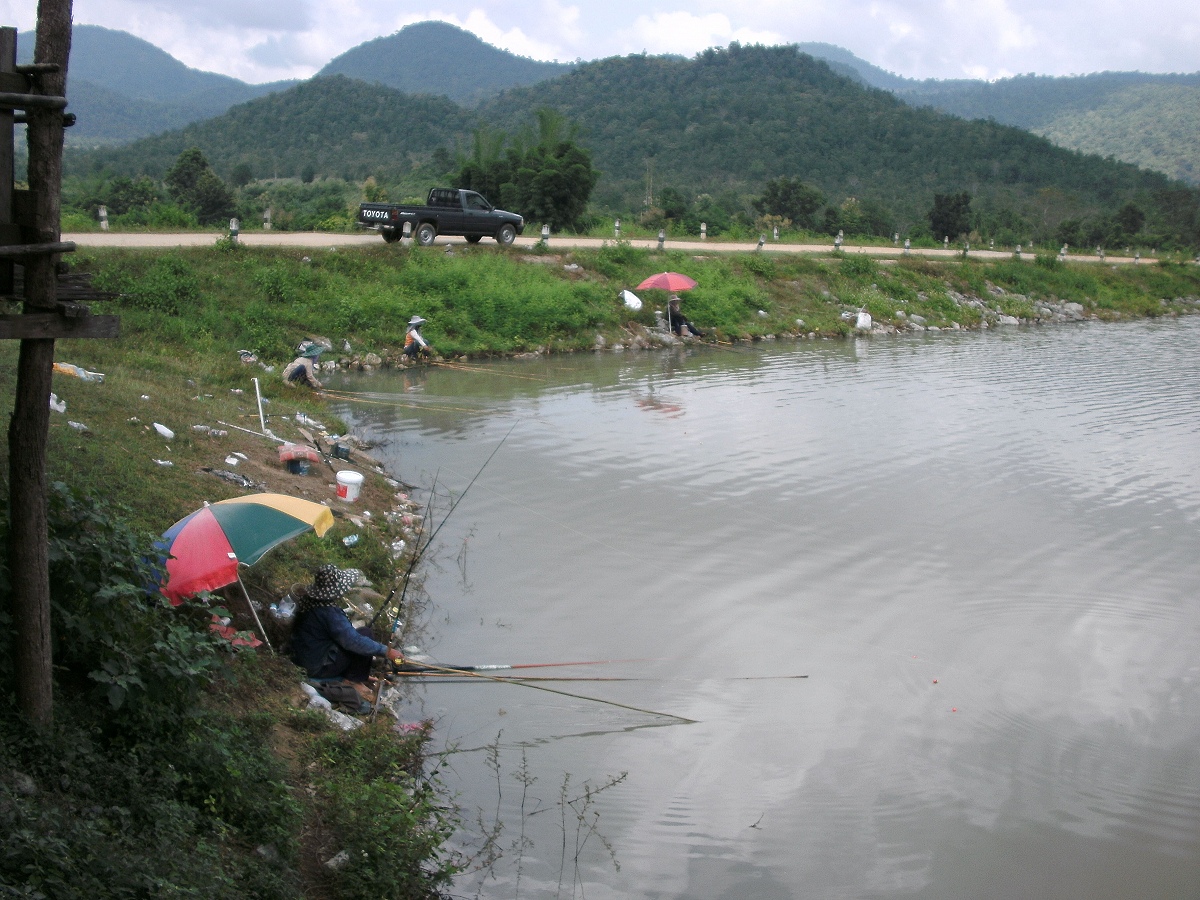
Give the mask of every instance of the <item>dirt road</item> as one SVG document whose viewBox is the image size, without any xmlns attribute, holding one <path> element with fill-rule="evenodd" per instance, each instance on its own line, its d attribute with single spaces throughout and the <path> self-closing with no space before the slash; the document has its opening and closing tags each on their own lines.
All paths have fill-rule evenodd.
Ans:
<svg viewBox="0 0 1200 900">
<path fill-rule="evenodd" d="M 210 232 L 160 233 L 130 233 L 95 232 L 63 234 L 62 240 L 75 242 L 78 247 L 170 248 L 211 245 L 225 235 Z M 238 240 L 248 246 L 268 246 L 318 249 L 351 246 L 370 246 L 382 243 L 380 236 L 370 233 L 352 234 L 264 231 L 240 233 Z M 758 243 L 693 240 L 666 240 L 665 248 L 693 253 L 715 253 L 752 252 L 758 248 Z M 761 252 L 830 255 L 834 249 L 832 242 L 821 244 L 795 244 L 766 242 Z M 549 248 L 598 248 L 605 243 L 605 239 L 573 236 L 550 236 Z M 900 257 L 906 253 L 901 247 L 857 246 L 846 244 L 841 248 L 844 254 L 861 254 L 877 257 Z M 1115 264 L 1154 263 L 1153 257 L 1144 258 L 1107 256 L 1102 260 L 1096 255 L 1072 254 L 1067 258 L 1073 262 L 1104 262 Z M 961 249 L 914 249 L 908 254 L 930 258 L 951 259 L 962 257 Z M 971 249 L 969 256 L 974 259 L 995 260 L 1011 258 L 1012 252 Z M 463 238 L 438 237 L 434 246 L 467 246 Z M 655 239 L 629 239 L 632 246 L 650 249 L 658 248 Z M 537 243 L 537 237 L 525 236 L 516 239 L 516 246 L 530 248 Z M 1031 261 L 1034 255 L 1027 251 L 1022 257 Z"/>
</svg>

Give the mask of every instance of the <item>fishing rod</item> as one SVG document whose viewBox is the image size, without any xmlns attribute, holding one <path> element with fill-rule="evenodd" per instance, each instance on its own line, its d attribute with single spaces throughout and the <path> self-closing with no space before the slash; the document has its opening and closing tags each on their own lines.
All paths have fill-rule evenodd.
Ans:
<svg viewBox="0 0 1200 900">
<path fill-rule="evenodd" d="M 422 546 L 418 546 L 411 559 L 403 577 L 400 599 L 397 603 L 396 610 L 389 632 L 393 632 L 402 610 L 405 597 L 411 574 L 417 564 L 463 499 L 494 457 L 499 451 L 521 420 L 517 420 L 493 450 L 463 491 L 451 506 L 445 516 Z M 429 503 L 432 504 L 432 492 Z"/>
<path fill-rule="evenodd" d="M 672 713 L 665 713 L 608 700 L 549 687 L 544 684 L 536 684 L 526 680 L 489 675 L 476 671 L 465 672 L 424 663 L 431 670 L 439 670 L 447 674 L 460 677 L 465 676 L 494 682 L 512 684 L 576 699 L 602 704 L 660 718 L 672 718 L 683 724 L 698 724 L 698 721 Z"/>
<path fill-rule="evenodd" d="M 497 682 L 614 682 L 693 683 L 697 681 L 724 681 L 793 680 L 808 679 L 808 674 L 792 675 L 733 677 L 717 679 L 670 679 L 647 677 L 605 676 L 542 676 L 520 675 L 494 675 L 491 679 Z M 403 679 L 414 679 L 431 683 L 459 683 L 472 681 L 471 671 L 460 671 L 455 674 L 428 671 L 422 672 L 400 671 L 393 673 L 395 677 Z"/>
<path fill-rule="evenodd" d="M 400 600 L 397 604 L 388 639 L 389 643 L 394 640 L 396 626 L 401 611 L 409 577 L 414 569 L 419 555 L 420 547 L 419 538 L 401 579 L 403 587 Z M 394 586 L 388 597 L 388 602 L 382 604 L 368 626 L 373 630 L 377 621 L 390 607 L 390 602 L 395 593 L 396 589 Z M 428 521 L 437 484 L 437 473 L 435 473 L 429 496 L 426 503 L 425 514 L 422 521 Z"/>
<path fill-rule="evenodd" d="M 487 664 L 465 665 L 409 663 L 396 667 L 396 673 L 417 673 L 425 671 L 442 671 L 451 670 L 461 672 L 496 671 L 536 668 L 582 666 L 634 662 L 645 662 L 651 660 L 643 659 L 615 659 L 611 660 L 598 660 L 517 664 Z"/>
</svg>

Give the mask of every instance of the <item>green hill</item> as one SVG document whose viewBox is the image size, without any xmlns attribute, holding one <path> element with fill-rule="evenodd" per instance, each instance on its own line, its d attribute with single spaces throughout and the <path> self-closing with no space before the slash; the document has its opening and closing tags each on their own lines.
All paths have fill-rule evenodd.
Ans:
<svg viewBox="0 0 1200 900">
<path fill-rule="evenodd" d="M 1109 206 L 1118 199 L 1167 187 L 1166 178 L 1125 165 L 1063 150 L 1034 135 L 993 122 L 968 122 L 925 108 L 912 108 L 885 91 L 868 89 L 789 47 L 732 47 L 723 51 L 707 51 L 691 61 L 632 55 L 588 64 L 558 80 L 509 92 L 480 106 L 480 116 L 497 126 L 510 128 L 540 105 L 552 106 L 577 122 L 604 178 L 596 192 L 601 203 L 636 208 L 645 194 L 648 169 L 658 184 L 692 193 L 757 192 L 767 179 L 784 175 L 801 177 L 838 199 L 850 196 L 882 202 L 904 221 L 916 221 L 929 206 L 935 192 L 966 190 L 992 203 L 1030 206 L 1039 190 L 1053 187 L 1077 213 Z"/>
<path fill-rule="evenodd" d="M 1101 73 L 1068 77 L 1020 76 L 991 83 L 971 81 L 919 82 L 897 95 L 915 104 L 927 105 L 967 118 L 990 118 L 1044 135 L 1058 145 L 1085 152 L 1116 158 L 1200 185 L 1200 73 L 1185 75 L 1152 75 L 1141 73 Z"/>
<path fill-rule="evenodd" d="M 66 154 L 65 164 L 71 173 L 100 169 L 128 175 L 146 173 L 160 178 L 185 148 L 199 146 L 215 169 L 227 178 L 236 165 L 246 163 L 258 178 L 298 176 L 307 169 L 319 175 L 361 179 L 373 173 L 395 177 L 407 171 L 415 158 L 427 155 L 437 147 L 452 147 L 465 140 L 476 120 L 472 114 L 447 98 L 428 95 L 411 95 L 337 75 L 309 80 L 290 89 L 235 106 L 222 115 L 119 148 Z"/>
<path fill-rule="evenodd" d="M 366 42 L 335 58 L 318 73 L 318 77 L 337 74 L 387 86 L 408 93 L 444 94 L 462 104 L 474 104 L 507 88 L 532 84 L 557 77 L 571 70 L 571 65 L 533 60 L 515 55 L 487 44 L 471 33 L 444 22 L 429 21 L 410 25 L 391 35 Z"/>
<path fill-rule="evenodd" d="M 1038 124 L 1033 130 L 1059 145 L 1124 160 L 1194 184 L 1200 184 L 1200 84 L 1138 84 L 1113 93 L 1092 108 L 1064 111 Z"/>
<path fill-rule="evenodd" d="M 797 44 L 797 49 L 825 61 L 838 73 L 893 93 L 914 106 L 927 106 L 968 119 L 991 119 L 1042 135 L 1061 147 L 1102 156 L 1109 156 L 1194 184 L 1200 184 L 1200 73 L 1155 75 L 1138 72 L 1111 72 L 1065 77 L 1026 75 L 989 82 L 978 80 L 921 80 L 902 78 L 864 61 L 843 48 L 821 43 Z"/>
<path fill-rule="evenodd" d="M 92 25 L 75 25 L 73 31 L 68 83 L 69 110 L 77 115 L 77 123 L 68 133 L 68 142 L 77 145 L 125 142 L 221 114 L 234 104 L 295 85 L 295 81 L 251 85 L 228 76 L 192 69 L 148 42 L 127 33 Z M 35 34 L 27 31 L 18 36 L 18 62 L 32 62 Z"/>
<path fill-rule="evenodd" d="M 304 171 L 356 180 L 372 174 L 387 182 L 398 182 L 441 149 L 439 173 L 452 169 L 451 155 L 470 151 L 473 131 L 482 123 L 513 133 L 534 122 L 537 108 L 554 107 L 580 126 L 579 141 L 590 150 L 602 177 L 592 198 L 595 206 L 618 211 L 641 210 L 648 188 L 657 199 L 668 186 L 689 200 L 703 194 L 719 198 L 724 209 L 744 208 L 770 178 L 798 177 L 818 186 L 835 206 L 852 197 L 870 209 L 877 228 L 905 230 L 922 223 L 936 193 L 970 192 L 976 210 L 996 221 L 1010 221 L 1013 234 L 1052 233 L 1059 221 L 1111 213 L 1131 199 L 1151 216 L 1174 189 L 1172 233 L 1189 233 L 1197 199 L 1164 176 L 1122 163 L 1065 150 L 1023 130 L 989 121 L 967 121 L 926 108 L 912 108 L 885 91 L 869 89 L 790 47 L 732 47 L 688 59 L 634 56 L 578 65 L 565 77 L 509 91 L 469 111 L 442 97 L 406 94 L 340 76 L 315 79 L 291 89 L 237 106 L 219 117 L 118 149 L 68 157 L 69 171 L 162 174 L 185 147 L 199 146 L 224 177 L 243 162 L 259 177 L 300 175 Z"/>
</svg>

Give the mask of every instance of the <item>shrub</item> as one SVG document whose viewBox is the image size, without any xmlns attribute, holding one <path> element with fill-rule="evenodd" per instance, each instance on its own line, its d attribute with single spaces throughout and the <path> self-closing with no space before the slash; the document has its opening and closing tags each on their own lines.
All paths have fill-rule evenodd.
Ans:
<svg viewBox="0 0 1200 900">
<path fill-rule="evenodd" d="M 140 276 L 127 274 L 118 278 L 112 287 L 123 296 L 123 302 L 136 308 L 172 315 L 178 313 L 184 305 L 195 302 L 199 294 L 199 282 L 190 264 L 180 256 L 168 255 L 158 259 Z"/>
</svg>

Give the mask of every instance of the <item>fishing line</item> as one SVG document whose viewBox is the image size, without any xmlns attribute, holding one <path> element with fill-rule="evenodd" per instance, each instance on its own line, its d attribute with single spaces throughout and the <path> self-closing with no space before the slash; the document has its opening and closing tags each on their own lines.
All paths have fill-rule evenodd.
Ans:
<svg viewBox="0 0 1200 900">
<path fill-rule="evenodd" d="M 404 403 L 397 400 L 375 399 L 359 396 L 346 392 L 326 390 L 319 392 L 333 400 L 341 402 L 353 402 L 362 404 L 386 406 L 390 408 L 401 408 L 444 411 L 459 411 L 473 413 L 488 412 L 487 408 L 461 408 L 417 403 L 410 400 Z"/>
<path fill-rule="evenodd" d="M 520 422 L 519 418 L 513 424 L 491 453 L 463 491 L 454 502 L 441 521 L 422 546 L 418 546 L 404 574 L 403 585 L 389 632 L 394 631 L 396 622 L 403 608 L 404 601 L 411 574 L 415 567 L 462 500 L 504 444 Z M 431 508 L 433 493 L 431 488 L 430 505 L 427 509 Z M 382 608 L 376 617 L 384 611 Z M 436 487 L 436 476 L 433 485 Z"/>
<path fill-rule="evenodd" d="M 465 672 L 424 663 L 427 668 L 443 672 L 456 677 L 465 676 L 501 683 L 512 684 L 563 696 L 602 704 L 656 717 L 674 719 L 683 724 L 698 724 L 698 721 L 675 714 L 666 713 L 549 687 L 543 684 L 536 684 L 526 680 L 493 676 L 477 672 Z"/>
<path fill-rule="evenodd" d="M 448 368 L 454 370 L 512 378 L 540 382 L 544 383 L 547 379 L 535 376 L 522 375 L 514 373 L 507 373 L 488 368 L 474 366 L 458 363 L 436 362 L 438 363 L 430 363 L 430 367 Z"/>
</svg>

